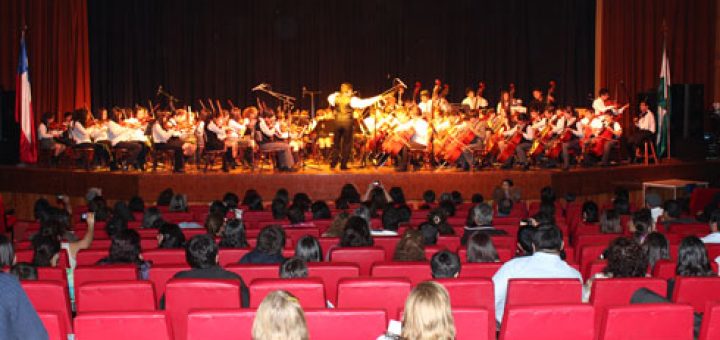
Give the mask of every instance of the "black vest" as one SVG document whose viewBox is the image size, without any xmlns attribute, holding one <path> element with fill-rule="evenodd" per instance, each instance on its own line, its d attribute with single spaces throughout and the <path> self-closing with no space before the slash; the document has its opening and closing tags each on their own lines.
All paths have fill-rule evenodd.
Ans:
<svg viewBox="0 0 720 340">
<path fill-rule="evenodd" d="M 350 107 L 350 102 L 351 98 L 349 98 L 339 95 L 335 99 L 335 103 L 334 110 L 337 123 L 338 122 L 348 122 L 352 121 L 353 117 L 353 110 L 351 106 Z"/>
</svg>

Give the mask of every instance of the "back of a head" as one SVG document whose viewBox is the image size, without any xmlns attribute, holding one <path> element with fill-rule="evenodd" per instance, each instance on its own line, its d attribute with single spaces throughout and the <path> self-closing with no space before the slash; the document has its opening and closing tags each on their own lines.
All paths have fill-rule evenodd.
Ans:
<svg viewBox="0 0 720 340">
<path fill-rule="evenodd" d="M 370 226 L 371 224 L 371 218 L 372 218 L 370 210 L 368 207 L 363 205 L 355 209 L 353 213 L 354 216 L 358 216 L 364 219 L 365 220 L 367 225 Z"/>
<path fill-rule="evenodd" d="M 653 222 L 651 214 L 649 209 L 644 208 L 637 211 L 632 215 L 632 223 L 635 230 L 635 237 L 641 238 L 645 236 L 651 232 L 653 228 Z"/>
<path fill-rule="evenodd" d="M 14 261 L 15 255 L 13 245 L 9 238 L 4 235 L 0 234 L 0 268 L 12 265 Z"/>
<path fill-rule="evenodd" d="M 431 259 L 431 269 L 433 278 L 452 278 L 456 277 L 460 273 L 461 267 L 461 263 L 458 255 L 454 253 L 447 250 L 443 250 L 433 255 Z"/>
<path fill-rule="evenodd" d="M 419 230 L 420 230 L 423 236 L 424 243 L 427 247 L 427 245 L 433 245 L 437 244 L 438 237 L 439 231 L 438 233 L 438 228 L 434 225 L 428 222 L 424 222 L 419 226 Z"/>
<path fill-rule="evenodd" d="M 321 246 L 318 240 L 314 237 L 309 235 L 305 235 L 299 239 L 296 245 L 295 252 L 295 257 L 305 260 L 307 262 L 321 262 L 323 259 L 323 254 Z"/>
<path fill-rule="evenodd" d="M 280 226 L 276 225 L 270 225 L 263 228 L 260 232 L 258 236 L 257 241 L 256 250 L 269 255 L 278 255 L 282 253 L 282 250 L 285 245 L 286 238 L 284 230 Z"/>
<path fill-rule="evenodd" d="M 541 203 L 547 203 L 554 204 L 556 199 L 556 194 L 553 188 L 548 186 L 541 188 L 540 195 Z"/>
<path fill-rule="evenodd" d="M 539 212 L 541 212 L 554 217 L 556 214 L 556 208 L 555 204 L 551 202 L 543 201 L 542 203 L 541 201 L 539 208 Z"/>
<path fill-rule="evenodd" d="M 117 233 L 128 228 L 128 224 L 126 219 L 120 216 L 114 216 L 105 224 L 105 231 L 108 237 L 112 238 Z"/>
<path fill-rule="evenodd" d="M 127 221 L 132 221 L 134 220 L 134 216 L 131 212 L 129 208 L 127 203 L 123 201 L 117 201 L 113 206 L 112 213 L 113 211 L 113 217 L 119 217 L 124 219 Z"/>
<path fill-rule="evenodd" d="M 628 200 L 621 198 L 619 198 L 613 201 L 613 209 L 620 215 L 628 215 L 631 213 L 630 209 L 630 205 Z"/>
<path fill-rule="evenodd" d="M 532 245 L 533 235 L 536 229 L 535 227 L 529 225 L 525 225 L 518 228 L 517 241 L 518 245 L 520 249 L 519 250 L 523 252 L 523 255 L 533 255 L 533 249 Z"/>
<path fill-rule="evenodd" d="M 603 233 L 622 233 L 622 227 L 620 223 L 620 217 L 616 210 L 610 209 L 603 212 L 600 217 L 600 231 Z"/>
<path fill-rule="evenodd" d="M 36 267 L 30 263 L 25 262 L 21 262 L 13 265 L 10 269 L 10 273 L 18 278 L 18 280 L 31 281 L 38 280 L 38 273 Z"/>
<path fill-rule="evenodd" d="M 219 249 L 213 238 L 209 235 L 205 234 L 197 235 L 190 239 L 186 246 L 186 262 L 193 268 L 197 268 L 201 269 L 213 267 L 217 264 L 217 257 Z"/>
<path fill-rule="evenodd" d="M 589 223 L 599 223 L 599 210 L 598 206 L 595 202 L 591 201 L 585 201 L 582 206 L 582 215 L 584 222 Z"/>
<path fill-rule="evenodd" d="M 353 184 L 348 183 L 343 186 L 341 190 L 340 198 L 346 199 L 345 200 L 349 203 L 359 203 L 361 198 L 359 193 L 356 188 Z"/>
<path fill-rule="evenodd" d="M 467 241 L 467 262 L 473 263 L 474 262 L 497 262 L 499 258 L 497 251 L 491 239 L 487 234 L 479 232 L 474 232 Z"/>
<path fill-rule="evenodd" d="M 405 203 L 405 196 L 403 191 L 401 187 L 393 186 L 395 187 L 391 187 L 388 193 L 391 198 L 393 203 L 398 204 Z"/>
<path fill-rule="evenodd" d="M 678 252 L 678 257 L 676 269 L 676 275 L 681 276 L 713 276 L 715 275 L 711 269 L 707 254 L 707 251 L 703 242 L 695 236 L 689 236 L 682 239 Z"/>
<path fill-rule="evenodd" d="M 634 277 L 645 277 L 648 267 L 648 262 L 647 257 L 641 246 L 635 240 L 628 238 L 620 237 L 611 242 L 608 248 L 607 265 L 604 272 L 615 278 Z"/>
<path fill-rule="evenodd" d="M 544 225 L 537 227 L 533 234 L 532 243 L 536 251 L 547 251 L 558 252 L 562 249 L 563 243 L 563 238 L 562 231 L 554 225 Z"/>
<path fill-rule="evenodd" d="M 681 216 L 682 212 L 682 208 L 680 204 L 677 200 L 668 200 L 663 204 L 663 208 L 668 217 L 674 218 L 678 218 Z"/>
<path fill-rule="evenodd" d="M 243 221 L 238 219 L 230 219 L 227 223 L 222 233 L 222 237 L 219 246 L 223 248 L 243 248 L 248 247 L 248 245 L 246 237 L 246 233 Z"/>
<path fill-rule="evenodd" d="M 238 208 L 239 203 L 239 199 L 238 195 L 232 192 L 228 192 L 224 194 L 223 198 L 223 202 L 228 209 L 234 209 Z"/>
<path fill-rule="evenodd" d="M 497 204 L 498 204 L 497 209 L 499 214 L 503 216 L 507 216 L 511 213 L 513 206 L 513 201 L 508 198 L 504 198 L 499 200 Z"/>
<path fill-rule="evenodd" d="M 653 232 L 648 234 L 644 241 L 642 245 L 644 251 L 648 259 L 648 265 L 650 266 L 651 270 L 659 260 L 670 260 L 669 251 L 669 243 L 667 239 L 663 234 L 657 232 Z"/>
<path fill-rule="evenodd" d="M 358 216 L 352 216 L 347 220 L 345 228 L 340 241 L 340 247 L 363 247 L 372 246 L 374 242 L 370 234 L 370 231 L 366 221 L 362 218 Z"/>
<path fill-rule="evenodd" d="M 280 266 L 279 271 L 279 277 L 284 279 L 297 278 L 304 278 L 308 277 L 308 267 L 306 261 L 300 258 L 296 257 L 286 259 Z"/>
<path fill-rule="evenodd" d="M 140 237 L 137 231 L 133 229 L 127 229 L 119 232 L 113 237 L 109 251 L 109 261 L 112 263 L 138 263 L 140 259 L 141 248 L 140 243 Z"/>
<path fill-rule="evenodd" d="M 449 295 L 447 291 L 441 284 L 431 281 L 426 281 L 417 285 L 411 292 L 406 301 L 404 310 L 401 339 L 426 340 L 448 340 L 455 339 L 456 333 L 454 321 L 451 308 Z"/>
<path fill-rule="evenodd" d="M 287 216 L 287 202 L 281 199 L 277 198 L 276 198 L 272 201 L 271 206 L 271 212 L 274 220 L 281 220 L 286 218 Z"/>
<path fill-rule="evenodd" d="M 167 188 L 160 193 L 157 199 L 156 204 L 158 206 L 169 206 L 173 196 L 174 196 L 174 192 L 171 188 Z"/>
<path fill-rule="evenodd" d="M 328 220 L 332 218 L 331 212 L 329 207 L 325 201 L 318 200 L 314 202 L 311 206 L 311 211 L 313 216 L 313 220 L 319 220 L 321 219 Z"/>
<path fill-rule="evenodd" d="M 303 310 L 297 298 L 286 291 L 278 290 L 270 293 L 266 296 L 258 307 L 252 328 L 252 340 L 308 340 L 309 336 Z"/>
<path fill-rule="evenodd" d="M 289 193 L 289 191 L 288 190 L 284 188 L 281 188 L 276 191 L 276 193 L 274 199 L 279 199 L 285 202 L 286 204 L 290 202 Z"/>
<path fill-rule="evenodd" d="M 439 203 L 439 208 L 437 209 L 440 209 L 444 211 L 446 216 L 455 216 L 456 208 L 456 206 L 454 202 L 450 200 L 444 200 Z"/>
<path fill-rule="evenodd" d="M 215 200 L 210 203 L 208 214 L 216 214 L 224 217 L 227 214 L 228 210 L 227 206 L 223 202 L 218 200 Z"/>
<path fill-rule="evenodd" d="M 142 223 L 142 228 L 152 228 L 156 226 L 156 222 L 160 223 L 162 222 L 157 222 L 162 220 L 162 216 L 160 212 L 157 208 L 153 207 L 149 207 L 144 213 Z"/>
<path fill-rule="evenodd" d="M 396 246 L 395 252 L 393 257 L 393 261 L 425 261 L 425 256 L 423 236 L 421 232 L 415 229 L 407 229 Z"/>
<path fill-rule="evenodd" d="M 225 216 L 218 214 L 212 213 L 207 215 L 204 226 L 208 234 L 215 236 L 220 235 L 223 230 L 223 228 L 225 221 Z"/>
<path fill-rule="evenodd" d="M 49 267 L 53 265 L 53 261 L 61 249 L 60 241 L 55 236 L 41 236 L 32 238 L 33 252 L 33 265 L 44 267 Z"/>
<path fill-rule="evenodd" d="M 471 196 L 471 202 L 474 204 L 479 204 L 484 202 L 484 198 L 482 194 L 478 193 L 476 193 Z"/>
<path fill-rule="evenodd" d="M 287 216 L 290 223 L 291 224 L 296 224 L 303 223 L 305 220 L 305 215 L 303 209 L 297 205 L 293 204 L 288 210 L 287 212 Z"/>
<path fill-rule="evenodd" d="M 158 234 L 162 236 L 162 240 L 160 244 L 158 248 L 171 249 L 183 248 L 185 243 L 185 237 L 182 231 L 178 225 L 173 223 L 164 223 L 158 230 Z"/>
<path fill-rule="evenodd" d="M 473 217 L 473 221 L 474 225 L 479 226 L 487 226 L 492 225 L 493 215 L 493 211 L 491 205 L 484 203 L 482 203 L 475 206 L 472 210 Z"/>
<path fill-rule="evenodd" d="M 423 194 L 423 201 L 426 203 L 431 204 L 429 203 L 434 203 L 436 195 L 434 191 L 432 190 L 426 190 Z"/>
<path fill-rule="evenodd" d="M 459 191 L 455 190 L 451 192 L 451 203 L 452 201 L 455 205 L 459 205 L 463 203 L 463 199 L 462 195 Z"/>
<path fill-rule="evenodd" d="M 387 206 L 383 212 L 382 219 L 383 229 L 388 230 L 397 231 L 399 226 L 400 220 L 400 212 L 395 208 L 391 206 Z"/>
<path fill-rule="evenodd" d="M 309 210 L 312 203 L 312 201 L 309 196 L 305 193 L 301 192 L 294 194 L 292 205 L 299 207 L 303 212 L 307 211 Z"/>
<path fill-rule="evenodd" d="M 169 205 L 168 210 L 172 212 L 183 212 L 187 211 L 188 205 L 187 200 L 187 196 L 183 194 L 178 193 L 173 196 Z"/>
</svg>

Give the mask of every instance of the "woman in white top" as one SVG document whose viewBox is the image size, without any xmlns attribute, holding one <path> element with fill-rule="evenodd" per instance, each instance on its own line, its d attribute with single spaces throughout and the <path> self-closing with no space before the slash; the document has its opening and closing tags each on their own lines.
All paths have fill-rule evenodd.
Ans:
<svg viewBox="0 0 720 340">
<path fill-rule="evenodd" d="M 184 173 L 184 166 L 183 143 L 179 138 L 179 132 L 170 130 L 167 125 L 168 121 L 167 115 L 159 115 L 157 119 L 153 124 L 152 128 L 153 148 L 156 150 L 170 150 L 174 151 L 174 173 Z"/>
<path fill-rule="evenodd" d="M 134 168 L 139 170 L 144 171 L 147 151 L 147 146 L 143 143 L 132 140 L 133 130 L 121 125 L 118 116 L 114 110 L 110 115 L 107 125 L 107 133 L 109 141 L 113 148 L 120 148 L 128 150 L 127 160 L 126 161 L 134 166 Z"/>
<path fill-rule="evenodd" d="M 231 165 L 236 167 L 235 160 L 236 158 L 237 160 L 239 144 L 238 143 L 240 139 L 245 133 L 247 126 L 247 122 L 243 119 L 242 114 L 238 107 L 231 111 L 231 117 L 228 123 L 228 134 L 227 138 L 225 142 L 226 146 L 231 149 L 231 156 L 232 158 Z"/>
<path fill-rule="evenodd" d="M 55 120 L 54 114 L 50 112 L 43 113 L 42 119 L 38 127 L 38 136 L 39 144 L 41 149 L 49 150 L 53 150 L 53 163 L 57 158 L 61 154 L 65 149 L 65 144 L 59 143 L 56 139 L 62 131 L 54 131 L 50 129 Z"/>
<path fill-rule="evenodd" d="M 116 166 L 112 160 L 112 157 L 108 150 L 101 144 L 93 142 L 92 138 L 93 128 L 91 127 L 87 127 L 87 122 L 89 115 L 88 109 L 78 109 L 73 114 L 73 119 L 71 127 L 71 135 L 75 148 L 92 147 L 94 150 L 94 157 L 93 162 L 96 164 L 101 161 L 111 165 L 111 169 L 114 170 Z"/>
</svg>

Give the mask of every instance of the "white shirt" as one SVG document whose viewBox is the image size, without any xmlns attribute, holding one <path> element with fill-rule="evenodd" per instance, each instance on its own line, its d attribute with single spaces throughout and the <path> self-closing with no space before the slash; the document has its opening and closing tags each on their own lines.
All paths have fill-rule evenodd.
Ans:
<svg viewBox="0 0 720 340">
<path fill-rule="evenodd" d="M 541 252 L 537 252 L 531 256 L 515 258 L 505 263 L 496 273 L 493 277 L 495 302 L 496 321 L 501 322 L 503 317 L 509 279 L 522 278 L 577 278 L 582 284 L 582 277 L 580 273 L 570 266 L 557 255 Z"/>
<path fill-rule="evenodd" d="M 420 102 L 418 105 L 418 107 L 422 113 L 431 113 L 432 106 L 432 102 L 433 101 L 429 100 L 425 102 Z"/>
<path fill-rule="evenodd" d="M 71 136 L 74 141 L 78 144 L 87 143 L 92 143 L 91 137 L 89 132 L 81 123 L 77 121 L 73 123 L 73 127 L 71 131 Z"/>
<path fill-rule="evenodd" d="M 107 136 L 112 146 L 118 145 L 116 143 L 122 142 L 129 141 L 131 137 L 132 131 L 129 129 L 124 127 L 113 121 L 110 121 L 108 124 Z"/>
<path fill-rule="evenodd" d="M 48 131 L 47 127 L 44 123 L 40 123 L 38 127 L 38 136 L 37 136 L 39 140 L 44 139 L 53 139 L 54 135 Z"/>
<path fill-rule="evenodd" d="M 169 139 L 173 137 L 173 132 L 171 131 L 166 130 L 161 126 L 160 122 L 155 122 L 153 125 L 152 130 L 153 142 L 156 143 L 166 143 Z"/>
<path fill-rule="evenodd" d="M 471 109 L 476 110 L 474 109 L 484 108 L 488 106 L 488 103 L 486 99 L 482 97 L 476 97 L 478 96 L 474 97 L 467 97 L 462 101 L 461 105 L 465 106 L 466 105 Z"/>
<path fill-rule="evenodd" d="M 365 99 L 363 99 L 353 96 L 350 100 L 350 106 L 354 109 L 363 109 L 373 104 L 382 98 L 377 96 Z M 338 91 L 328 96 L 328 101 L 331 106 L 335 106 L 335 101 L 336 97 L 341 94 Z"/>
<path fill-rule="evenodd" d="M 218 140 L 223 141 L 227 138 L 227 136 L 224 129 L 220 128 L 216 124 L 213 120 L 211 120 L 207 127 L 208 130 L 215 133 Z"/>
<path fill-rule="evenodd" d="M 654 115 L 651 111 L 647 111 L 638 121 L 636 125 L 640 130 L 646 130 L 651 132 L 654 133 L 656 132 L 656 125 Z"/>
<path fill-rule="evenodd" d="M 524 139 L 530 141 L 534 140 L 534 129 L 531 127 L 527 127 L 526 132 L 522 133 Z M 515 126 L 502 134 L 506 137 L 509 137 L 514 136 L 518 128 L 518 125 Z"/>
<path fill-rule="evenodd" d="M 228 137 L 233 138 L 238 138 L 243 135 L 246 129 L 246 125 L 235 120 L 236 119 L 232 119 L 228 121 L 228 126 L 231 131 Z"/>
<path fill-rule="evenodd" d="M 708 243 L 714 244 L 715 243 L 720 243 L 720 232 L 714 232 L 716 233 L 712 233 L 702 238 L 701 237 L 702 242 L 707 244 Z"/>
<path fill-rule="evenodd" d="M 592 106 L 595 111 L 596 115 L 604 113 L 608 110 L 612 110 L 614 114 L 618 114 L 623 112 L 625 108 L 621 108 L 619 111 L 615 106 L 606 106 L 603 99 L 599 97 L 593 101 L 593 102 Z"/>
<path fill-rule="evenodd" d="M 415 133 L 411 139 L 411 141 L 422 145 L 427 146 L 429 141 L 429 132 L 428 134 L 429 127 L 429 123 L 425 120 L 421 118 L 416 118 L 410 121 L 414 129 Z"/>
</svg>

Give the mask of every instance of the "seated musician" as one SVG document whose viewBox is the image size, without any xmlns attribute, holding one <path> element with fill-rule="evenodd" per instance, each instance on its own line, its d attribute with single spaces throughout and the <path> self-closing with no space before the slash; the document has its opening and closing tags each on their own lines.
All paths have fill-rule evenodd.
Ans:
<svg viewBox="0 0 720 340">
<path fill-rule="evenodd" d="M 483 147 L 484 143 L 488 136 L 489 131 L 488 124 L 488 120 L 483 120 L 476 114 L 470 113 L 464 121 L 465 130 L 471 131 L 474 136 L 471 142 L 467 144 L 463 150 L 462 157 L 458 158 L 458 165 L 465 171 L 469 171 L 471 166 L 476 163 L 476 161 L 473 156 L 473 151 Z"/>
<path fill-rule="evenodd" d="M 417 105 L 422 113 L 425 115 L 430 115 L 432 112 L 433 103 L 432 102 L 429 91 L 423 89 L 420 93 L 420 103 Z"/>
<path fill-rule="evenodd" d="M 171 130 L 168 122 L 169 118 L 168 115 L 158 115 L 158 117 L 152 125 L 151 131 L 152 131 L 153 148 L 156 150 L 170 150 L 174 151 L 174 172 L 179 173 L 184 173 L 184 158 L 182 146 L 183 142 L 179 139 L 180 132 Z"/>
<path fill-rule="evenodd" d="M 51 112 L 47 112 L 42 115 L 41 123 L 38 126 L 38 131 L 37 136 L 39 143 L 40 149 L 48 150 L 52 151 L 50 163 L 56 165 L 58 157 L 65 151 L 65 145 L 56 139 L 61 135 L 62 131 L 57 129 L 53 130 L 51 127 L 54 125 L 55 119 L 55 115 Z"/>
<path fill-rule="evenodd" d="M 570 162 L 570 151 L 573 151 L 578 156 L 581 152 L 580 139 L 584 137 L 582 124 L 577 117 L 575 111 L 571 106 L 563 109 L 559 108 L 557 109 L 562 111 L 562 116 L 558 118 L 553 132 L 560 139 L 563 164 L 563 170 L 569 170 Z"/>
<path fill-rule="evenodd" d="M 635 125 L 637 129 L 634 133 L 627 137 L 627 150 L 631 163 L 636 163 L 636 148 L 640 146 L 644 141 L 648 140 L 653 142 L 656 130 L 656 124 L 654 114 L 648 109 L 648 105 L 646 101 L 642 101 L 639 106 L 640 110 L 639 117 L 635 119 Z"/>
<path fill-rule="evenodd" d="M 228 135 L 223 124 L 223 118 L 221 114 L 215 114 L 207 123 L 205 129 L 205 150 L 216 151 L 224 150 L 222 161 L 222 172 L 228 172 L 230 168 L 235 166 L 232 157 L 232 150 L 231 146 L 233 142 L 228 139 Z"/>
<path fill-rule="evenodd" d="M 397 171 L 407 171 L 407 167 L 410 160 L 409 155 L 409 150 L 426 150 L 428 147 L 430 132 L 430 127 L 428 122 L 423 118 L 423 114 L 416 106 L 410 109 L 409 114 L 411 118 L 397 128 L 396 133 L 404 131 L 412 131 L 413 133 L 405 146 L 401 150 L 399 154 L 399 159 Z"/>
<path fill-rule="evenodd" d="M 132 130 L 121 125 L 120 120 L 115 109 L 109 113 L 108 129 L 107 132 L 109 141 L 114 149 L 120 148 L 128 150 L 127 161 L 137 170 L 144 171 L 145 167 L 147 148 L 145 144 L 137 141 L 131 141 L 133 131 Z"/>
<path fill-rule="evenodd" d="M 619 123 L 614 121 L 614 114 L 612 110 L 607 110 L 603 115 L 592 120 L 590 124 L 590 128 L 592 132 L 592 137 L 589 144 L 585 148 L 584 164 L 588 165 L 592 157 L 600 157 L 600 166 L 609 166 L 609 157 L 613 147 L 617 146 L 622 135 L 622 128 Z"/>
<path fill-rule="evenodd" d="M 111 170 L 117 169 L 116 165 L 112 162 L 111 156 L 105 146 L 101 144 L 93 142 L 91 135 L 93 133 L 93 129 L 87 126 L 88 122 L 89 112 L 87 109 L 82 108 L 76 110 L 73 115 L 71 134 L 74 143 L 73 147 L 77 148 L 92 147 L 94 151 L 94 157 L 93 162 L 97 165 L 100 161 L 105 162 L 110 164 Z"/>
<path fill-rule="evenodd" d="M 507 169 L 511 168 L 514 162 L 520 165 L 523 170 L 528 170 L 530 166 L 527 157 L 527 151 L 531 148 L 534 137 L 534 130 L 530 124 L 530 119 L 528 115 L 523 113 L 518 115 L 516 124 L 514 127 L 503 133 L 503 136 L 507 138 L 512 138 L 518 135 L 520 140 L 513 150 L 503 150 L 502 153 L 506 153 L 510 155 L 505 161 L 502 167 L 503 169 Z M 512 143 L 506 143 L 505 148 L 512 147 Z"/>
<path fill-rule="evenodd" d="M 110 156 L 111 157 L 111 164 L 116 163 L 112 161 L 112 159 L 114 156 L 112 152 L 112 146 L 108 136 L 108 111 L 104 108 L 100 108 L 99 113 L 99 118 L 95 120 L 95 122 L 91 130 L 91 138 L 97 143 L 103 146 L 103 147 Z"/>
<path fill-rule="evenodd" d="M 462 106 L 467 106 L 471 110 L 477 110 L 483 108 L 488 108 L 488 103 L 486 99 L 480 96 L 476 96 L 476 94 L 474 90 L 470 88 L 466 88 L 466 96 L 461 103 Z"/>
<path fill-rule="evenodd" d="M 245 131 L 247 128 L 247 120 L 242 117 L 242 111 L 238 108 L 233 108 L 230 113 L 230 118 L 227 125 L 227 144 L 231 150 L 231 164 L 233 167 L 237 166 L 236 161 L 238 154 L 239 148 L 239 144 L 241 137 L 245 135 Z"/>
<path fill-rule="evenodd" d="M 247 163 L 248 166 L 252 167 L 253 161 L 253 153 L 256 146 L 254 139 L 254 134 L 258 119 L 258 111 L 257 107 L 253 106 L 249 106 L 244 109 L 242 114 L 246 127 L 245 131 L 243 136 L 241 136 L 243 155 L 243 161 Z"/>
<path fill-rule="evenodd" d="M 333 130 L 334 118 L 331 110 L 319 109 L 316 112 L 316 143 L 323 160 L 329 161 L 332 148 L 333 136 L 330 134 Z"/>
<path fill-rule="evenodd" d="M 255 130 L 255 139 L 261 151 L 278 151 L 278 160 L 279 170 L 289 172 L 296 171 L 291 150 L 289 144 L 278 139 L 275 115 L 271 112 L 265 111 L 261 119 L 258 120 Z"/>
<path fill-rule="evenodd" d="M 194 132 L 195 126 L 193 119 L 185 109 L 180 108 L 180 109 L 175 110 L 172 118 L 170 118 L 170 125 L 176 130 L 181 132 L 180 138 L 183 142 L 183 153 L 186 157 L 190 157 L 194 156 L 197 149 L 197 145 Z"/>
</svg>

